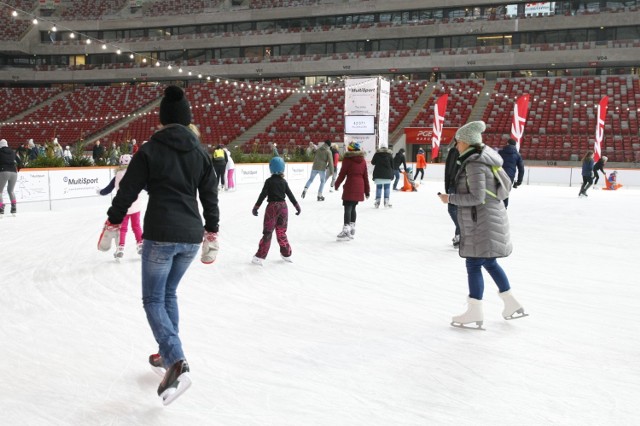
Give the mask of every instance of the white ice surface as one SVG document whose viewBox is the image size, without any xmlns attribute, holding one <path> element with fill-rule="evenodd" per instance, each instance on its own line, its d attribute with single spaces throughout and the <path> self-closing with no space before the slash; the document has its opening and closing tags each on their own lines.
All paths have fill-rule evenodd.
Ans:
<svg viewBox="0 0 640 426">
<path fill-rule="evenodd" d="M 140 264 L 130 232 L 123 261 L 116 263 L 111 253 L 97 252 L 96 243 L 106 212 L 103 202 L 76 210 L 30 213 L 25 205 L 20 215 L 0 220 L 0 423 L 7 425 L 173 425 L 276 426 L 517 425 L 640 425 L 640 277 L 640 190 L 590 191 L 588 200 L 577 198 L 578 188 L 526 185 L 513 191 L 509 213 L 515 252 L 501 262 L 511 282 L 513 291 L 531 316 L 513 321 L 503 321 L 495 285 L 485 273 L 485 331 L 460 330 L 449 326 L 451 316 L 464 311 L 467 288 L 464 261 L 450 245 L 454 230 L 445 207 L 436 196 L 442 182 L 426 181 L 417 193 L 392 192 L 393 209 L 373 209 L 373 198 L 358 206 L 357 232 L 353 242 L 335 242 L 342 225 L 341 193 L 325 193 L 326 202 L 315 201 L 317 179 L 298 216 L 290 214 L 288 235 L 293 248 L 293 264 L 281 261 L 275 239 L 263 268 L 249 263 L 260 240 L 264 203 L 258 219 L 250 213 L 262 185 L 246 185 L 233 193 L 221 193 L 221 250 L 215 265 L 194 262 L 178 288 L 183 346 L 192 370 L 193 387 L 167 408 L 155 394 L 159 379 L 149 368 L 146 357 L 157 350 L 141 304 Z M 291 183 L 296 195 L 300 195 L 303 182 Z"/>
</svg>

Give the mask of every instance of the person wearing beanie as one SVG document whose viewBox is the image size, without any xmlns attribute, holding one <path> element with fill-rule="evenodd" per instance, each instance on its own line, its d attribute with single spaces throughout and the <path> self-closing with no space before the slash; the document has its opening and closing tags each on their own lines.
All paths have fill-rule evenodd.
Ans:
<svg viewBox="0 0 640 426">
<path fill-rule="evenodd" d="M 593 184 L 593 178 L 594 158 L 593 160 L 594 152 L 590 150 L 585 153 L 582 159 L 582 174 L 583 182 L 580 189 L 579 193 L 579 197 L 588 197 L 587 191 Z"/>
<path fill-rule="evenodd" d="M 258 249 L 252 260 L 253 264 L 262 266 L 263 262 L 266 258 L 270 248 L 273 231 L 275 230 L 277 241 L 280 247 L 281 258 L 286 262 L 291 262 L 292 250 L 286 234 L 288 223 L 288 210 L 286 200 L 287 196 L 296 209 L 296 215 L 301 214 L 301 209 L 298 203 L 290 189 L 287 182 L 284 177 L 285 163 L 281 157 L 277 156 L 272 158 L 269 164 L 269 168 L 272 175 L 265 182 L 262 190 L 253 208 L 252 213 L 254 216 L 258 216 L 258 211 L 265 198 L 267 199 L 267 205 L 264 218 L 263 227 L 263 235 L 259 243 Z"/>
<path fill-rule="evenodd" d="M 499 186 L 511 186 L 507 176 L 503 173 L 500 180 L 494 174 L 494 168 L 499 169 L 503 161 L 496 151 L 485 146 L 482 140 L 482 133 L 486 127 L 484 121 L 474 121 L 462 126 L 455 134 L 456 148 L 459 153 L 458 162 L 460 166 L 455 182 L 455 191 L 450 194 L 438 194 L 443 203 L 451 203 L 457 205 L 461 236 L 458 254 L 465 259 L 468 278 L 468 307 L 467 311 L 452 318 L 451 325 L 456 327 L 469 328 L 466 324 L 475 323 L 478 329 L 483 327 L 483 309 L 482 302 L 484 287 L 482 267 L 488 272 L 498 287 L 500 298 L 504 301 L 503 317 L 508 320 L 526 316 L 523 307 L 513 296 L 508 278 L 498 263 L 497 258 L 509 256 L 512 250 L 507 212 L 499 195 Z"/>
<path fill-rule="evenodd" d="M 6 139 L 1 139 L 0 142 L 0 218 L 2 218 L 5 212 L 5 207 L 3 197 L 3 192 L 6 186 L 11 205 L 11 214 L 15 215 L 17 202 L 16 196 L 14 191 L 17 180 L 17 174 L 22 165 L 20 157 L 9 147 Z"/>
<path fill-rule="evenodd" d="M 420 175 L 420 182 L 421 184 L 424 177 L 424 170 L 426 169 L 427 165 L 426 159 L 425 152 L 422 148 L 419 148 L 416 157 L 416 171 L 414 177 L 414 181 L 416 181 L 419 173 Z"/>
<path fill-rule="evenodd" d="M 406 159 L 404 154 L 406 149 L 401 148 L 396 154 L 393 159 L 394 175 L 395 179 L 393 185 L 393 190 L 396 191 L 398 190 L 397 186 L 400 179 L 400 166 L 402 166 L 404 171 L 407 171 Z"/>
<path fill-rule="evenodd" d="M 164 374 L 157 392 L 167 406 L 191 385 L 189 370 L 179 334 L 179 320 L 177 298 L 177 286 L 201 247 L 201 263 L 210 264 L 216 260 L 218 249 L 219 211 L 216 175 L 210 157 L 201 144 L 196 132 L 190 128 L 191 116 L 189 104 L 182 89 L 171 85 L 165 89 L 160 108 L 159 118 L 163 127 L 156 131 L 131 159 L 107 214 L 108 218 L 98 242 L 99 251 L 109 251 L 113 243 L 118 244 L 120 228 L 124 218 L 142 190 L 147 189 L 148 197 L 143 226 L 144 239 L 141 252 L 142 300 L 148 322 L 158 345 L 158 352 L 149 356 L 149 362 L 154 371 Z M 202 207 L 202 215 L 198 205 L 198 198 Z"/>
<path fill-rule="evenodd" d="M 513 139 L 510 138 L 505 146 L 498 151 L 503 160 L 503 168 L 511 180 L 512 188 L 516 188 L 522 184 L 524 176 L 524 162 L 517 148 L 517 142 Z M 505 208 L 508 208 L 509 198 L 504 199 Z M 517 180 L 516 177 L 516 172 L 517 174 Z"/>
<path fill-rule="evenodd" d="M 608 159 L 606 156 L 602 156 L 594 165 L 593 170 L 594 177 L 593 186 L 594 189 L 598 189 L 597 185 L 599 180 L 599 173 L 597 172 L 601 172 L 604 178 L 606 179 L 606 173 L 604 170 L 604 165 L 607 163 Z"/>
<path fill-rule="evenodd" d="M 324 142 L 315 152 L 310 176 L 304 187 L 301 197 L 304 198 L 308 189 L 313 182 L 316 176 L 320 176 L 320 185 L 317 196 L 317 201 L 324 201 L 323 191 L 326 180 L 326 170 L 329 169 L 329 176 L 333 175 L 334 171 L 334 167 L 332 153 L 330 149 L 331 141 L 325 140 Z"/>
<path fill-rule="evenodd" d="M 344 211 L 343 229 L 337 236 L 337 241 L 347 241 L 353 239 L 355 234 L 355 228 L 357 216 L 356 207 L 359 202 L 369 198 L 370 193 L 369 180 L 366 161 L 363 152 L 359 143 L 355 142 L 351 142 L 348 146 L 343 160 L 341 169 L 335 184 L 335 188 L 337 191 L 343 181 L 345 182 L 342 196 Z"/>
</svg>

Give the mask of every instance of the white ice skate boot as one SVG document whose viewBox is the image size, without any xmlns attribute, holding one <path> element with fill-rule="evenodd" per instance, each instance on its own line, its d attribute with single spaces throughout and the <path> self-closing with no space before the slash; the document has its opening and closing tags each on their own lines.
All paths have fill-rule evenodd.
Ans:
<svg viewBox="0 0 640 426">
<path fill-rule="evenodd" d="M 385 199 L 384 202 L 384 207 L 387 208 L 391 208 L 392 206 L 392 205 L 389 201 L 389 199 Z"/>
<path fill-rule="evenodd" d="M 289 263 L 293 263 L 292 262 L 291 256 L 286 257 L 288 256 L 281 255 L 282 260 Z"/>
<path fill-rule="evenodd" d="M 348 225 L 344 225 L 342 230 L 337 236 L 337 241 L 348 241 L 352 239 L 351 234 L 350 226 Z"/>
<path fill-rule="evenodd" d="M 482 300 L 479 300 L 471 298 L 467 298 L 468 305 L 466 313 L 452 317 L 451 325 L 455 327 L 464 328 L 484 330 L 482 327 L 483 323 L 483 309 Z M 475 323 L 477 327 L 465 326 L 470 323 Z"/>
<path fill-rule="evenodd" d="M 124 254 L 124 247 L 123 245 L 119 245 L 116 250 L 114 254 L 114 258 L 117 260 L 123 258 Z"/>
<path fill-rule="evenodd" d="M 141 242 L 138 242 L 136 246 L 137 254 L 140 255 L 142 254 L 143 244 L 142 240 Z"/>
<path fill-rule="evenodd" d="M 265 259 L 262 259 L 256 256 L 254 256 L 251 263 L 255 265 L 262 266 L 263 266 L 263 260 Z"/>
<path fill-rule="evenodd" d="M 374 208 L 379 208 L 380 204 L 380 199 L 376 199 L 374 203 Z"/>
<path fill-rule="evenodd" d="M 498 294 L 502 299 L 504 303 L 504 308 L 502 312 L 502 316 L 507 320 L 521 318 L 529 315 L 524 312 L 524 308 L 522 306 L 515 298 L 510 290 Z"/>
</svg>

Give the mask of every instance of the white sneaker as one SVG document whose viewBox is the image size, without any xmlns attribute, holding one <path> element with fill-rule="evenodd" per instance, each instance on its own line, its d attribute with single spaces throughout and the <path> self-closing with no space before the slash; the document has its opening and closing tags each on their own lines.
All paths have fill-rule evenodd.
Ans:
<svg viewBox="0 0 640 426">
<path fill-rule="evenodd" d="M 281 255 L 282 260 L 286 261 L 284 262 L 292 263 L 291 256 L 287 257 L 283 255 Z"/>
<path fill-rule="evenodd" d="M 254 256 L 251 263 L 259 266 L 263 266 L 263 260 L 265 259 L 262 259 L 256 256 Z"/>
</svg>

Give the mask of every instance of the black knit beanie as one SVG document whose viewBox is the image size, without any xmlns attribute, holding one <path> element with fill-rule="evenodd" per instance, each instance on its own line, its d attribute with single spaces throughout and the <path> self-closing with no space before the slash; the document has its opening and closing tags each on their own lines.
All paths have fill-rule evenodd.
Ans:
<svg viewBox="0 0 640 426">
<path fill-rule="evenodd" d="M 187 126 L 191 123 L 192 117 L 190 107 L 183 90 L 177 86 L 173 85 L 166 88 L 160 106 L 160 110 L 159 117 L 161 124 L 165 125 L 175 123 Z"/>
</svg>

